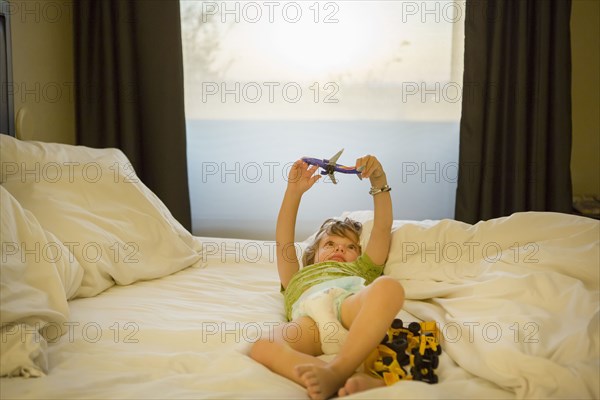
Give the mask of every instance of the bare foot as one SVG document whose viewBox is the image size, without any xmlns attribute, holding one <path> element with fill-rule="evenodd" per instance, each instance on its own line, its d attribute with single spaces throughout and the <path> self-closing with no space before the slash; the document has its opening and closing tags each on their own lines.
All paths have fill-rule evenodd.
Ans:
<svg viewBox="0 0 600 400">
<path fill-rule="evenodd" d="M 295 370 L 297 375 L 306 388 L 309 396 L 313 400 L 326 400 L 333 396 L 343 384 L 346 378 L 330 368 L 329 366 L 321 366 L 310 364 L 296 366 Z"/>
<path fill-rule="evenodd" d="M 371 376 L 364 373 L 356 373 L 346 381 L 344 387 L 340 388 L 338 392 L 338 396 L 342 397 L 367 390 L 385 386 L 385 382 L 381 379 L 376 378 Z"/>
</svg>

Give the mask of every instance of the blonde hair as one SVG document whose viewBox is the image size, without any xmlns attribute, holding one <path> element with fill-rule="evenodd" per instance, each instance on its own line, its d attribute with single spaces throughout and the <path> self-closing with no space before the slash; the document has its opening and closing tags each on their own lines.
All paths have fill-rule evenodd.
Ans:
<svg viewBox="0 0 600 400">
<path fill-rule="evenodd" d="M 313 264 L 318 246 L 321 240 L 325 234 L 343 237 L 353 240 L 359 241 L 362 230 L 362 224 L 349 218 L 345 218 L 344 220 L 332 219 L 327 219 L 322 225 L 316 235 L 313 243 L 307 247 L 302 257 L 303 265 L 306 266 Z M 359 253 L 363 252 L 362 251 L 359 243 Z"/>
</svg>

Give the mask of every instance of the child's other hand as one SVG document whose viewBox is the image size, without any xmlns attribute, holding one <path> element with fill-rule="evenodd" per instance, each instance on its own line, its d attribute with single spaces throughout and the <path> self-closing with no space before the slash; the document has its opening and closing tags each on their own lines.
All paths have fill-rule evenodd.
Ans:
<svg viewBox="0 0 600 400">
<path fill-rule="evenodd" d="M 366 155 L 356 160 L 355 168 L 359 169 L 362 168 L 361 177 L 370 179 L 372 185 L 383 185 L 387 184 L 386 180 L 386 176 L 382 166 L 378 159 L 374 156 L 370 155 Z"/>
<path fill-rule="evenodd" d="M 315 173 L 319 167 L 317 166 L 310 166 L 302 160 L 297 160 L 292 166 L 288 175 L 288 190 L 300 195 L 301 195 L 312 187 L 321 177 L 321 175 Z"/>
</svg>

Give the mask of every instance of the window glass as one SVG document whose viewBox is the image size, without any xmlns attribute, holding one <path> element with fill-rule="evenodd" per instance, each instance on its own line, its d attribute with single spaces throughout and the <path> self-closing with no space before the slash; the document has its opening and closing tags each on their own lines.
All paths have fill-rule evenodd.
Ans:
<svg viewBox="0 0 600 400">
<path fill-rule="evenodd" d="M 275 221 L 291 163 L 302 156 L 329 158 L 342 148 L 346 149 L 338 163 L 350 165 L 363 154 L 375 154 L 384 165 L 392 191 L 396 219 L 453 218 L 458 156 L 458 124 L 460 119 L 464 3 L 452 1 L 217 1 L 182 1 L 181 10 L 185 81 L 189 173 L 194 234 L 209 236 L 274 238 Z M 354 176 L 337 174 L 337 186 L 325 177 L 304 197 L 298 221 L 298 238 L 311 233 L 325 219 L 347 210 L 372 208 L 368 182 L 359 182 Z"/>
</svg>

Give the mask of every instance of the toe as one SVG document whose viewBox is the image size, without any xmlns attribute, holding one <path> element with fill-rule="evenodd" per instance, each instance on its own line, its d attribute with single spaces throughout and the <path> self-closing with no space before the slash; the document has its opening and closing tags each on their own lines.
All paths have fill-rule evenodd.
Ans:
<svg viewBox="0 0 600 400">
<path fill-rule="evenodd" d="M 312 365 L 308 364 L 304 364 L 302 365 L 298 365 L 294 368 L 296 373 L 298 377 L 302 377 L 305 373 L 312 371 Z"/>
</svg>

